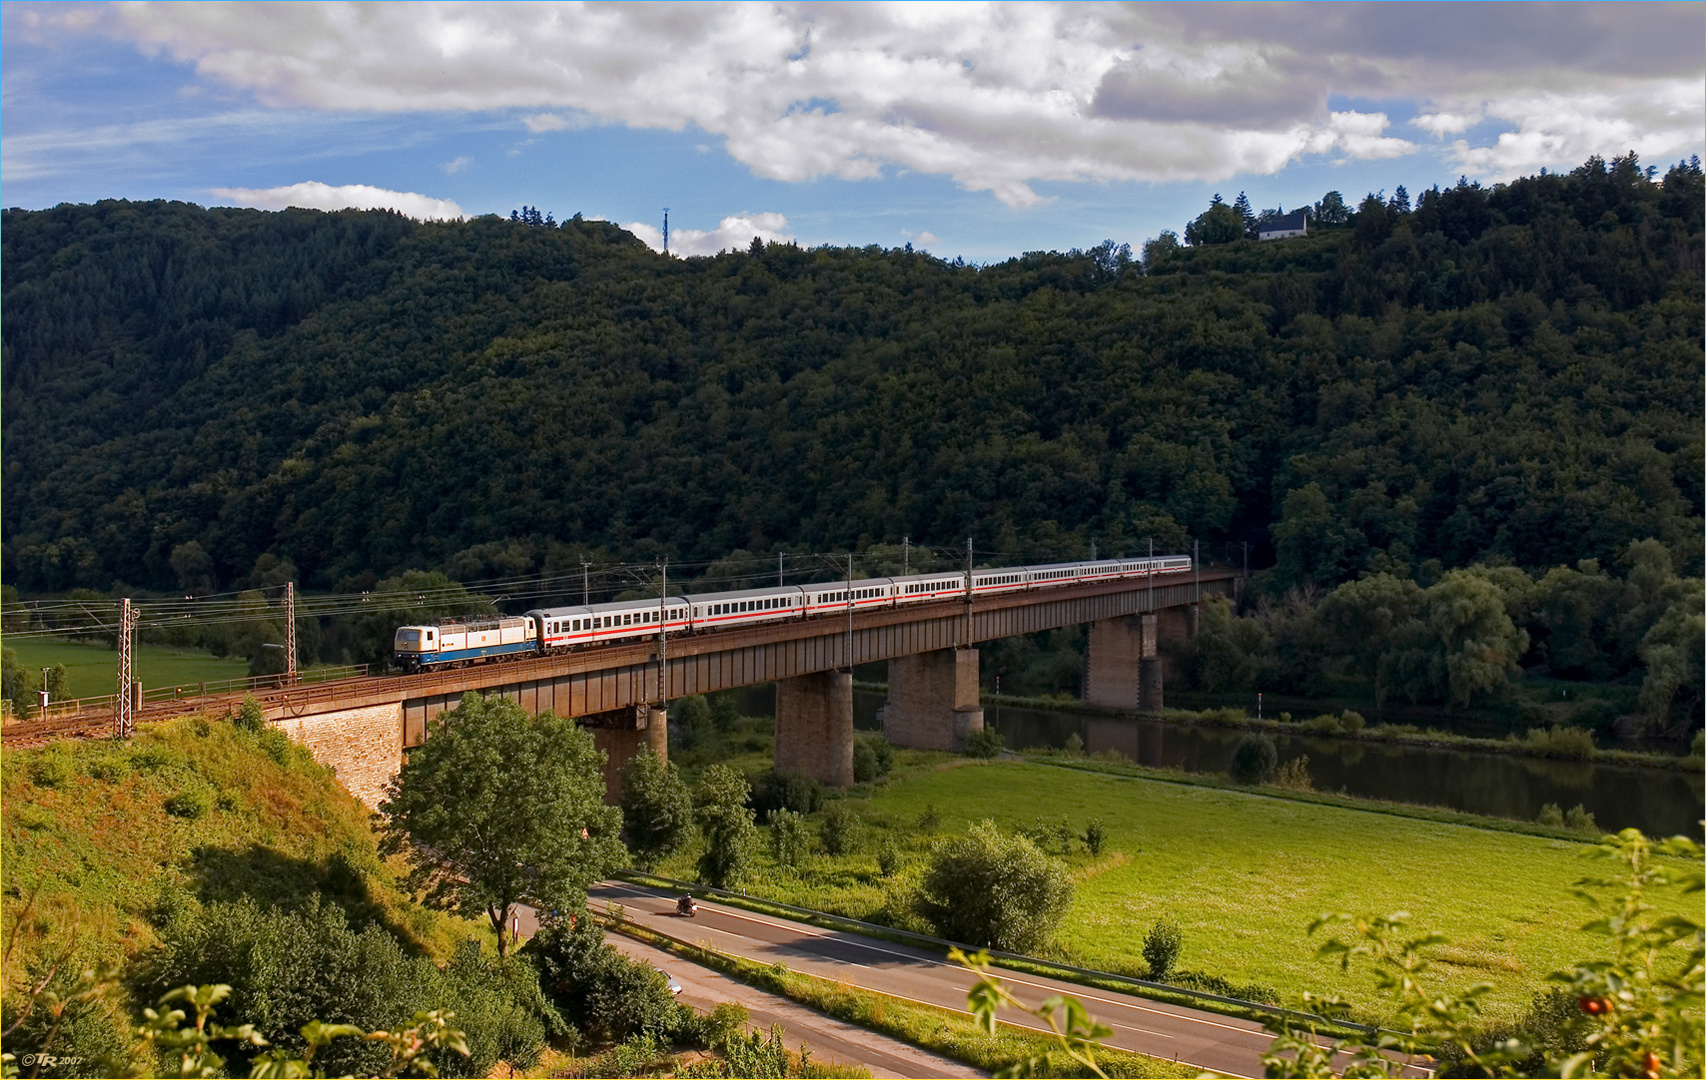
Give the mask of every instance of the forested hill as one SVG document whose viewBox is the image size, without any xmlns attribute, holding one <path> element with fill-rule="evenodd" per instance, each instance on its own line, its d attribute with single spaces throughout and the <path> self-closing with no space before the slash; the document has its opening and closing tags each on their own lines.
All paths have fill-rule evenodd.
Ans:
<svg viewBox="0 0 1706 1080">
<path fill-rule="evenodd" d="M 769 246 L 712 258 L 663 258 L 609 223 L 501 220 L 418 224 L 385 212 L 261 212 L 126 201 L 3 214 L 4 580 L 27 592 L 78 587 L 206 590 L 243 583 L 263 554 L 291 560 L 308 587 L 357 587 L 405 568 L 442 569 L 466 579 L 574 564 L 582 551 L 699 561 L 745 550 L 831 550 L 874 540 L 957 544 L 1050 557 L 1082 551 L 1254 540 L 1277 560 L 1273 583 L 1336 582 L 1373 568 L 1417 575 L 1498 555 L 1526 568 L 1616 557 L 1633 539 L 1659 537 L 1683 573 L 1702 571 L 1702 178 L 1697 162 L 1654 181 L 1627 159 L 1501 185 L 1426 192 L 1411 212 L 1368 199 L 1348 224 L 1306 239 L 1196 247 L 1134 263 L 1110 247 L 971 268 L 910 251 Z"/>
</svg>

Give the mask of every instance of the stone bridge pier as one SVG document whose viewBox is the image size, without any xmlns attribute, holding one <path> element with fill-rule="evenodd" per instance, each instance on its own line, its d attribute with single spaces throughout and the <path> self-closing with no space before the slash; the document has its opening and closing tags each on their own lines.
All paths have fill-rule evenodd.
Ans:
<svg viewBox="0 0 1706 1080">
<path fill-rule="evenodd" d="M 796 770 L 831 787 L 844 788 L 853 785 L 853 677 L 850 671 L 832 670 L 776 680 L 774 766 L 780 770 Z"/>
<path fill-rule="evenodd" d="M 579 717 L 579 725 L 592 732 L 596 748 L 604 752 L 603 776 L 606 793 L 605 802 L 614 806 L 619 802 L 622 790 L 620 771 L 643 746 L 650 747 L 655 754 L 667 762 L 668 751 L 668 712 L 664 707 L 642 705 Z"/>
<path fill-rule="evenodd" d="M 893 745 L 912 748 L 958 751 L 968 735 L 985 729 L 978 684 L 979 651 L 972 648 L 951 648 L 892 658 L 888 662 L 888 690 L 883 716 L 883 735 Z"/>
<path fill-rule="evenodd" d="M 1082 700 L 1088 705 L 1130 711 L 1159 711 L 1163 706 L 1163 668 L 1158 648 L 1159 628 L 1157 614 L 1137 614 L 1089 623 L 1086 647 Z"/>
</svg>

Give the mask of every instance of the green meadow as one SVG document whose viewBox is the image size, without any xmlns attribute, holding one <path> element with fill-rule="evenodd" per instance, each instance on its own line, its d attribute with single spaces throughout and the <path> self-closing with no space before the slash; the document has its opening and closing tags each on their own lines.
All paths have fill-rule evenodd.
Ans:
<svg viewBox="0 0 1706 1080">
<path fill-rule="evenodd" d="M 1601 953 L 1603 940 L 1580 930 L 1592 910 L 1570 891 L 1579 877 L 1609 871 L 1588 843 L 1414 817 L 1378 804 L 1362 809 L 1300 801 L 1258 789 L 1203 786 L 1004 760 L 985 763 L 902 751 L 890 781 L 851 799 L 865 826 L 859 852 L 834 858 L 818 853 L 797 869 L 779 867 L 764 854 L 749 890 L 779 900 L 919 930 L 907 914 L 907 899 L 934 841 L 988 817 L 1008 829 L 1064 824 L 1080 836 L 1091 818 L 1103 821 L 1108 837 L 1099 857 L 1089 855 L 1080 839 L 1065 858 L 1077 882 L 1075 900 L 1060 931 L 1054 958 L 1136 976 L 1148 974 L 1141 953 L 1144 934 L 1162 916 L 1175 920 L 1185 932 L 1179 968 L 1246 986 L 1272 987 L 1286 1001 L 1305 991 L 1342 994 L 1372 1017 L 1382 1012 L 1367 970 L 1344 972 L 1314 955 L 1324 935 L 1307 936 L 1307 924 L 1321 913 L 1410 914 L 1413 927 L 1445 934 L 1450 943 L 1431 950 L 1432 976 L 1445 988 L 1491 983 L 1490 1009 L 1514 1013 L 1558 970 Z M 880 874 L 876 853 L 887 844 L 900 855 L 896 874 Z M 691 852 L 659 868 L 670 876 L 691 877 Z M 933 835 L 919 825 L 929 806 L 939 819 Z M 1686 910 L 1680 897 L 1660 898 L 1663 909 Z"/>
<path fill-rule="evenodd" d="M 117 650 L 105 645 L 8 636 L 3 645 L 16 654 L 21 665 L 39 675 L 41 669 L 57 663 L 66 665 L 71 697 L 88 697 L 114 693 L 116 684 Z M 237 658 L 217 658 L 204 651 L 178 649 L 157 645 L 141 644 L 136 647 L 133 663 L 136 675 L 146 688 L 177 686 L 244 678 L 249 674 L 247 661 Z"/>
</svg>

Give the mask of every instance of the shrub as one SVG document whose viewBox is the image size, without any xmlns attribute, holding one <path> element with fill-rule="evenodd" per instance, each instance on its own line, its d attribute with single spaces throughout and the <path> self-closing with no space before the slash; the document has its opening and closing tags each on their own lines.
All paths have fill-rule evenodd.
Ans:
<svg viewBox="0 0 1706 1080">
<path fill-rule="evenodd" d="M 1352 710 L 1346 709 L 1340 715 L 1340 725 L 1343 731 L 1350 734 L 1359 734 L 1366 728 L 1366 718 L 1361 714 Z"/>
<path fill-rule="evenodd" d="M 1304 721 L 1302 726 L 1305 730 L 1322 734 L 1338 734 L 1342 730 L 1340 718 L 1332 714 L 1321 714 Z"/>
<path fill-rule="evenodd" d="M 1564 827 L 1574 831 L 1595 834 L 1599 832 L 1596 825 L 1594 815 L 1586 810 L 1582 804 L 1577 804 L 1564 814 Z"/>
<path fill-rule="evenodd" d="M 656 968 L 648 964 L 631 960 L 613 951 L 595 973 L 586 995 L 586 1027 L 589 1032 L 616 1042 L 638 1035 L 661 1039 L 673 1035 L 677 1018 L 674 998 L 669 989 L 667 978 Z"/>
<path fill-rule="evenodd" d="M 56 787 L 66 782 L 72 776 L 72 768 L 67 756 L 55 748 L 36 752 L 31 756 L 27 770 L 27 775 L 32 783 L 41 787 Z"/>
<path fill-rule="evenodd" d="M 123 779 L 130 771 L 129 762 L 122 756 L 116 753 L 106 752 L 89 758 L 85 766 L 86 773 L 93 779 L 109 783 L 115 783 Z"/>
<path fill-rule="evenodd" d="M 162 932 L 162 945 L 142 979 L 144 995 L 151 999 L 176 986 L 224 982 L 233 986 L 228 1013 L 251 1023 L 279 1046 L 299 1056 L 306 1044 L 297 1033 L 312 1019 L 355 1024 L 369 1030 L 403 1027 L 417 1010 L 447 1008 L 462 1011 L 437 968 L 426 958 L 410 958 L 392 935 L 373 925 L 356 934 L 339 908 L 311 895 L 306 904 L 288 913 L 247 900 L 182 910 Z M 388 1048 L 359 1040 L 339 1040 L 315 1056 L 314 1065 L 332 1075 L 378 1075 L 390 1061 Z M 246 1076 L 254 1049 L 238 1044 L 231 1046 L 230 1074 Z M 457 1068 L 479 1065 L 465 1062 Z"/>
<path fill-rule="evenodd" d="M 1281 765 L 1274 775 L 1272 782 L 1275 786 L 1292 790 L 1303 791 L 1313 790 L 1311 777 L 1308 770 L 1308 756 L 1302 755 Z"/>
<path fill-rule="evenodd" d="M 1084 750 L 1084 740 L 1078 732 L 1074 731 L 1068 736 L 1063 748 L 1066 754 L 1076 757 L 1082 755 Z"/>
<path fill-rule="evenodd" d="M 259 733 L 266 727 L 263 708 L 258 700 L 251 694 L 246 694 L 233 720 L 233 724 L 240 729 L 253 733 Z"/>
<path fill-rule="evenodd" d="M 918 830 L 925 835 L 934 835 L 940 827 L 941 820 L 938 812 L 933 803 L 927 803 L 925 809 L 920 813 L 917 823 Z"/>
<path fill-rule="evenodd" d="M 1045 852 L 1070 855 L 1077 838 L 1067 818 L 1063 816 L 1053 821 L 1049 821 L 1039 817 L 1032 820 L 1029 824 L 1018 826 L 1015 830 L 1018 834 L 1029 839 Z"/>
<path fill-rule="evenodd" d="M 1689 748 L 1688 755 L 1694 757 L 1701 757 L 1706 756 L 1706 728 L 1695 732 Z"/>
<path fill-rule="evenodd" d="M 1158 981 L 1163 980 L 1172 972 L 1182 947 L 1182 931 L 1176 923 L 1169 919 L 1163 918 L 1155 922 L 1146 935 L 1143 943 L 1142 954 L 1149 969 L 1151 978 Z"/>
<path fill-rule="evenodd" d="M 1592 734 L 1586 728 L 1554 726 L 1549 728 L 1530 728 L 1520 743 L 1526 748 L 1550 755 L 1586 759 L 1592 756 L 1595 746 Z"/>
<path fill-rule="evenodd" d="M 268 728 L 260 732 L 259 743 L 263 751 L 277 764 L 283 767 L 289 767 L 292 757 L 293 746 L 288 736 L 282 731 L 272 728 Z"/>
<path fill-rule="evenodd" d="M 1278 753 L 1273 739 L 1265 734 L 1252 733 L 1244 735 L 1235 747 L 1228 771 L 1235 783 L 1250 785 L 1262 783 L 1271 778 L 1278 764 Z"/>
<path fill-rule="evenodd" d="M 1090 819 L 1087 823 L 1082 839 L 1087 849 L 1092 856 L 1099 855 L 1106 840 L 1106 833 L 1104 823 L 1099 819 Z"/>
<path fill-rule="evenodd" d="M 825 797 L 824 785 L 800 772 L 793 770 L 770 769 L 748 779 L 751 789 L 747 804 L 756 812 L 759 822 L 766 822 L 773 811 L 784 809 L 801 814 L 815 813 L 822 807 Z"/>
<path fill-rule="evenodd" d="M 843 803 L 837 802 L 831 806 L 825 814 L 820 833 L 820 841 L 826 854 L 837 856 L 857 851 L 861 839 L 862 823 L 858 815 Z"/>
<path fill-rule="evenodd" d="M 796 866 L 807 853 L 807 838 L 804 818 L 798 813 L 783 809 L 772 812 L 769 825 L 769 845 L 772 856 L 780 866 Z"/>
<path fill-rule="evenodd" d="M 892 841 L 885 840 L 877 852 L 877 862 L 880 873 L 885 877 L 893 877 L 899 869 L 900 858 L 899 853 Z"/>
<path fill-rule="evenodd" d="M 919 914 L 931 923 L 940 935 L 956 941 L 1020 952 L 1038 949 L 1048 942 L 1070 904 L 1073 888 L 1066 866 L 1047 856 L 1024 837 L 1003 835 L 990 820 L 975 825 L 966 835 L 939 843 L 923 878 L 917 901 Z"/>
<path fill-rule="evenodd" d="M 709 702 L 710 721 L 718 730 L 726 732 L 732 730 L 740 718 L 740 714 L 734 696 L 726 692 L 710 697 Z"/>
<path fill-rule="evenodd" d="M 130 754 L 130 763 L 138 771 L 144 773 L 153 773 L 162 771 L 180 764 L 182 759 L 168 747 L 157 743 L 151 743 L 136 748 Z"/>
<path fill-rule="evenodd" d="M 711 708 L 704 695 L 691 695 L 671 702 L 669 706 L 669 722 L 672 728 L 678 728 L 686 733 L 701 734 L 708 728 L 711 722 Z"/>
<path fill-rule="evenodd" d="M 866 740 L 859 739 L 854 742 L 853 753 L 853 779 L 855 783 L 868 783 L 878 779 L 880 775 L 876 753 Z"/>
<path fill-rule="evenodd" d="M 166 800 L 165 809 L 168 814 L 189 820 L 195 820 L 205 815 L 211 807 L 212 802 L 207 791 L 199 787 L 192 787 L 179 792 Z"/>
<path fill-rule="evenodd" d="M 1563 812 L 1557 803 L 1548 803 L 1543 805 L 1537 817 L 1537 822 L 1542 825 L 1553 827 L 1562 827 L 1564 823 Z"/>
<path fill-rule="evenodd" d="M 676 1037 L 681 1044 L 709 1049 L 723 1045 L 732 1036 L 742 1031 L 749 1022 L 750 1014 L 745 1006 L 733 1001 L 725 1001 L 715 1006 L 709 1014 L 701 1015 L 686 1007 L 682 1007 L 685 1013 L 678 1024 Z"/>
<path fill-rule="evenodd" d="M 976 758 L 993 758 L 998 756 L 1003 749 L 1004 741 L 1001 735 L 993 729 L 986 728 L 966 735 L 961 752 L 966 756 Z"/>
</svg>

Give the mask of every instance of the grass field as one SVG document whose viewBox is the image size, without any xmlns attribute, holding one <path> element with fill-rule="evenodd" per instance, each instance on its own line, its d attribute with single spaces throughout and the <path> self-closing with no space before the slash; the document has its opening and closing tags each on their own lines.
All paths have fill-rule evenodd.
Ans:
<svg viewBox="0 0 1706 1080">
<path fill-rule="evenodd" d="M 1218 789 L 1009 761 L 979 762 L 906 752 L 896 778 L 853 804 L 867 823 L 862 853 L 835 858 L 819 854 L 798 871 L 777 867 L 765 856 L 749 890 L 784 901 L 904 926 L 908 888 L 916 881 L 933 840 L 917 824 L 928 805 L 940 818 L 936 836 L 953 834 L 986 817 L 1008 828 L 1061 821 L 1080 835 L 1088 819 L 1101 818 L 1109 836 L 1100 858 L 1088 855 L 1079 841 L 1067 860 L 1078 882 L 1075 900 L 1060 933 L 1058 958 L 1126 974 L 1146 974 L 1140 946 L 1148 927 L 1165 915 L 1179 922 L 1186 938 L 1179 967 L 1245 984 L 1269 986 L 1291 1001 L 1304 990 L 1342 994 L 1379 1014 L 1377 997 L 1366 971 L 1345 972 L 1317 959 L 1305 925 L 1318 914 L 1337 911 L 1382 915 L 1407 910 L 1418 929 L 1438 931 L 1451 940 L 1432 953 L 1442 983 L 1460 989 L 1484 980 L 1495 987 L 1488 1004 L 1497 1011 L 1515 1011 L 1558 969 L 1599 954 L 1602 939 L 1579 931 L 1591 909 L 1569 892 L 1576 879 L 1606 869 L 1590 861 L 1593 845 L 1286 799 L 1247 789 Z M 875 853 L 886 842 L 900 853 L 901 868 L 892 877 L 879 874 Z M 691 854 L 659 868 L 671 876 L 691 876 Z M 1685 910 L 1680 898 L 1665 897 L 1666 909 Z"/>
<path fill-rule="evenodd" d="M 7 637 L 4 646 L 14 651 L 21 665 L 39 675 L 40 669 L 58 663 L 66 665 L 71 697 L 87 697 L 115 693 L 117 654 L 115 649 L 97 644 L 74 643 L 36 638 Z M 245 660 L 232 658 L 220 659 L 200 650 L 180 650 L 158 645 L 141 644 L 136 647 L 133 663 L 136 675 L 147 689 L 248 677 L 248 665 Z"/>
</svg>

